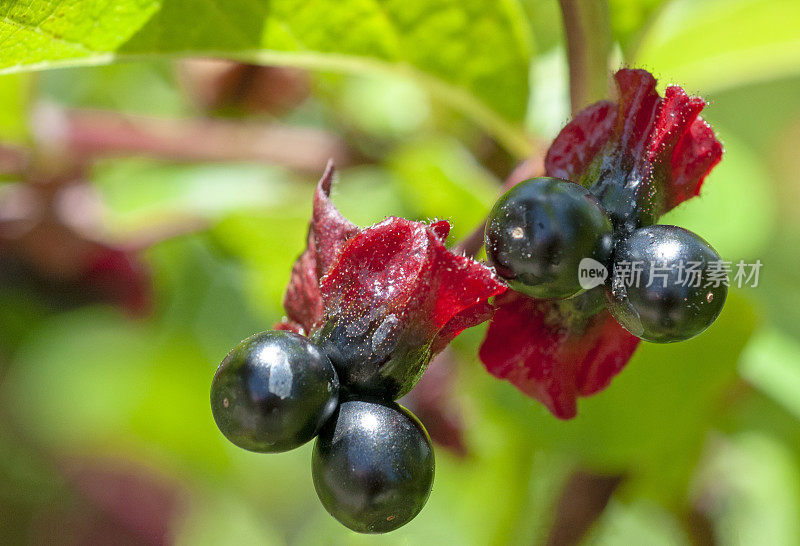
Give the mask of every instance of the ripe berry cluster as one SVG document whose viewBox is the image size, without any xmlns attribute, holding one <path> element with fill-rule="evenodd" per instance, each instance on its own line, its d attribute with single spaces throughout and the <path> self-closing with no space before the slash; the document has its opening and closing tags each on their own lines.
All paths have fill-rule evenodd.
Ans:
<svg viewBox="0 0 800 546">
<path fill-rule="evenodd" d="M 328 297 L 319 318 L 309 321 L 310 338 L 287 330 L 265 331 L 243 341 L 225 357 L 215 375 L 211 391 L 212 412 L 219 429 L 234 445 L 262 453 L 288 451 L 316 438 L 312 459 L 312 474 L 317 494 L 327 511 L 347 527 L 366 534 L 392 531 L 413 519 L 427 502 L 434 476 L 434 454 L 428 434 L 415 416 L 393 401 L 412 388 L 434 351 L 437 336 L 449 328 L 449 340 L 465 327 L 486 320 L 485 300 L 506 290 L 488 268 L 446 251 L 438 223 L 431 226 L 394 218 L 356 233 L 320 284 L 316 278 L 305 294 L 313 297 L 320 286 Z M 710 265 L 720 258 L 705 240 L 677 226 L 649 225 L 647 208 L 638 206 L 634 195 L 606 194 L 599 197 L 592 190 L 558 178 L 535 178 L 516 185 L 498 200 L 489 216 L 485 236 L 488 259 L 511 288 L 535 298 L 575 299 L 577 308 L 602 304 L 605 290 L 605 305 L 621 325 L 642 339 L 660 342 L 685 340 L 702 332 L 718 315 L 726 297 L 725 283 L 710 284 Z M 612 271 L 604 286 L 583 290 L 578 271 L 587 258 Z M 386 310 L 385 304 L 400 305 L 388 296 L 401 289 L 415 295 L 413 308 L 398 315 Z M 315 216 L 344 222 L 327 208 L 327 189 L 321 182 Z M 676 283 L 684 272 L 678 263 L 695 264 L 697 282 Z M 637 283 L 624 282 L 622 264 L 639 263 Z M 433 271 L 455 275 L 457 290 L 432 290 L 449 285 Z M 353 276 L 362 274 L 371 290 L 354 290 Z M 457 309 L 446 313 L 430 302 L 438 297 Z M 403 269 L 410 259 L 417 267 L 413 276 Z M 393 279 L 405 273 L 406 284 L 395 285 Z M 654 266 L 658 264 L 660 280 L 656 283 Z M 312 233 L 327 226 L 312 224 Z M 290 284 L 290 293 L 298 293 L 299 287 Z M 303 312 L 308 298 L 299 298 Z M 331 235 L 321 230 L 318 239 Z"/>
<path fill-rule="evenodd" d="M 646 209 L 629 200 L 601 194 L 601 189 L 589 188 L 559 178 L 541 177 L 528 180 L 513 187 L 498 200 L 490 213 L 485 232 L 485 244 L 489 261 L 512 289 L 535 298 L 562 299 L 588 294 L 588 300 L 601 289 L 584 291 L 578 278 L 582 262 L 588 258 L 600 264 L 610 272 L 603 287 L 607 309 L 624 328 L 641 339 L 653 342 L 674 342 L 692 338 L 706 329 L 721 312 L 727 293 L 727 283 L 715 281 L 714 264 L 720 263 L 720 257 L 706 241 L 686 229 L 668 225 L 648 225 Z"/>
<path fill-rule="evenodd" d="M 274 330 L 257 334 L 241 342 L 222 361 L 212 382 L 211 401 L 213 416 L 221 432 L 234 444 L 248 450 L 264 453 L 282 452 L 298 447 L 316 437 L 312 458 L 312 475 L 318 496 L 327 511 L 347 527 L 362 533 L 381 533 L 396 529 L 415 517 L 427 501 L 434 478 L 434 453 L 429 436 L 417 418 L 387 397 L 375 397 L 369 384 L 347 381 L 348 375 L 339 370 L 325 352 L 309 338 L 288 331 Z"/>
</svg>

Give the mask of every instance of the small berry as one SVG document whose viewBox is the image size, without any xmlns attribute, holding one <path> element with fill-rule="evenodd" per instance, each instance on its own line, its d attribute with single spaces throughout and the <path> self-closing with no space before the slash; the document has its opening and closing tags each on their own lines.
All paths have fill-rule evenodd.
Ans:
<svg viewBox="0 0 800 546">
<path fill-rule="evenodd" d="M 366 315 L 353 318 L 335 318 L 326 322 L 313 336 L 314 341 L 330 359 L 336 369 L 343 389 L 350 392 L 382 399 L 396 399 L 406 388 L 408 368 L 418 362 L 417 358 L 397 358 L 396 352 L 404 330 L 396 315 L 391 314 L 386 317 L 378 317 L 372 320 Z M 389 363 L 395 355 L 393 364 Z"/>
<path fill-rule="evenodd" d="M 567 298 L 580 292 L 579 265 L 582 259 L 591 258 L 603 264 L 607 264 L 612 248 L 612 223 L 594 196 L 580 185 L 556 178 L 540 177 L 520 183 L 501 196 L 490 213 L 485 232 L 486 251 L 490 262 L 513 289 L 535 298 Z"/>
<path fill-rule="evenodd" d="M 243 341 L 227 355 L 216 372 L 212 385 L 211 398 L 212 413 L 219 429 L 231 442 L 247 450 L 259 452 L 281 452 L 295 448 L 312 439 L 335 410 L 338 399 L 339 385 L 336 373 L 329 359 L 308 338 L 286 331 L 267 331 L 255 335 Z"/>
<path fill-rule="evenodd" d="M 354 401 L 342 402 L 337 413 L 321 431 L 315 444 L 312 461 L 313 479 L 318 496 L 328 512 L 344 525 L 355 531 L 365 533 L 382 533 L 394 530 L 409 522 L 420 512 L 429 497 L 434 477 L 434 455 L 429 436 L 417 418 L 407 410 L 391 402 Z"/>
<path fill-rule="evenodd" d="M 722 310 L 727 294 L 727 284 L 711 273 L 712 262 L 720 263 L 720 257 L 708 243 L 697 235 L 683 228 L 667 225 L 654 225 L 638 229 L 617 244 L 613 269 L 607 293 L 608 309 L 619 323 L 637 337 L 650 342 L 673 342 L 689 339 L 699 334 L 712 324 Z"/>
</svg>

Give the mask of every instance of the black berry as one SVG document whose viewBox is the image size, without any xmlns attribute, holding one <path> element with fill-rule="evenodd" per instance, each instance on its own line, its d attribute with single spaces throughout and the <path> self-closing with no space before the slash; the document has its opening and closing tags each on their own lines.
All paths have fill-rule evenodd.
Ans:
<svg viewBox="0 0 800 546">
<path fill-rule="evenodd" d="M 256 452 L 279 452 L 293 449 L 312 439 L 335 410 L 338 399 L 339 383 L 336 373 L 329 359 L 307 338 L 287 331 L 267 331 L 255 335 L 241 342 L 223 360 L 213 380 L 211 392 L 211 405 L 214 418 L 221 432 L 237 446 Z"/>
<path fill-rule="evenodd" d="M 588 190 L 577 184 L 556 178 L 542 177 L 522 182 L 505 193 L 495 204 L 489 216 L 485 233 L 486 251 L 490 262 L 513 289 L 536 298 L 567 298 L 581 291 L 579 280 L 579 265 L 582 259 L 591 258 L 602 264 L 607 264 L 612 248 L 612 223 L 597 200 Z"/>
<path fill-rule="evenodd" d="M 399 528 L 415 517 L 423 507 L 431 491 L 434 475 L 434 454 L 428 434 L 418 420 L 407 410 L 393 403 L 361 401 L 348 401 L 341 404 L 337 413 L 321 431 L 315 443 L 312 462 L 313 479 L 317 493 L 326 510 L 348 528 L 361 533 L 383 533 Z"/>
<path fill-rule="evenodd" d="M 607 291 L 608 308 L 619 323 L 638 338 L 653 342 L 672 342 L 686 340 L 703 332 L 720 314 L 727 295 L 727 281 L 720 266 L 720 257 L 706 241 L 686 229 L 668 225 L 654 225 L 637 229 L 628 237 L 620 241 L 615 249 L 614 264 Z"/>
<path fill-rule="evenodd" d="M 331 360 L 336 369 L 343 389 L 358 396 L 367 396 L 383 399 L 396 399 L 408 392 L 418 379 L 420 369 L 424 362 L 424 350 L 416 349 L 414 343 L 401 344 L 404 328 L 395 314 L 372 319 L 368 316 L 348 317 L 332 317 L 314 334 L 313 339 Z M 404 349 L 409 345 L 413 349 Z"/>
</svg>

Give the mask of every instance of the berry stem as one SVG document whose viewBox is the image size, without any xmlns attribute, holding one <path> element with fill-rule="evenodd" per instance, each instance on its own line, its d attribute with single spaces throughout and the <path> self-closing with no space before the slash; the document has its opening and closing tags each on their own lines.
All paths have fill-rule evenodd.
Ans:
<svg viewBox="0 0 800 546">
<path fill-rule="evenodd" d="M 568 546 L 579 544 L 591 527 L 599 518 L 605 509 L 614 492 L 623 481 L 623 477 L 618 475 L 601 475 L 577 469 L 566 481 L 556 507 L 555 516 L 548 538 L 546 542 L 547 546 Z"/>
</svg>

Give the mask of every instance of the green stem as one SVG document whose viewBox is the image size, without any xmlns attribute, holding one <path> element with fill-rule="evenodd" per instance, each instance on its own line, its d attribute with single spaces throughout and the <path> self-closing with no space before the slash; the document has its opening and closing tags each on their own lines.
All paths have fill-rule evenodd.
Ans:
<svg viewBox="0 0 800 546">
<path fill-rule="evenodd" d="M 567 43 L 570 80 L 570 95 L 573 115 L 591 103 L 607 97 L 609 89 L 609 60 L 612 44 L 609 9 L 607 0 L 560 0 Z"/>
</svg>

